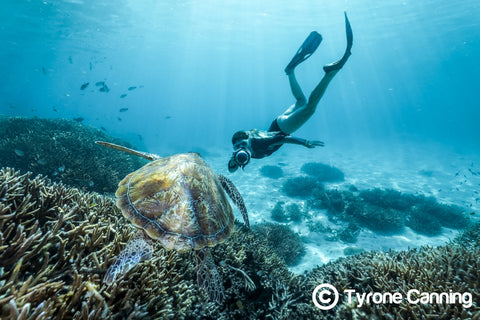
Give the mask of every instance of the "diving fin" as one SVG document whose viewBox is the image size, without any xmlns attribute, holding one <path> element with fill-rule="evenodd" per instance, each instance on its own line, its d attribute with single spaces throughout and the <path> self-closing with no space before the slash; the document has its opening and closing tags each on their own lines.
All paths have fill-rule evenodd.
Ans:
<svg viewBox="0 0 480 320">
<path fill-rule="evenodd" d="M 340 60 L 337 61 L 324 66 L 323 68 L 326 74 L 327 73 L 336 70 L 340 70 L 344 65 L 348 59 L 351 54 L 351 50 L 353 42 L 353 34 L 351 26 L 346 13 L 345 11 L 345 25 L 346 29 L 347 47 L 343 56 Z"/>
<path fill-rule="evenodd" d="M 320 44 L 322 40 L 322 36 L 316 31 L 312 31 L 309 35 L 305 40 L 295 55 L 285 69 L 287 75 L 291 73 L 297 65 L 304 61 L 308 58 L 313 54 Z"/>
</svg>

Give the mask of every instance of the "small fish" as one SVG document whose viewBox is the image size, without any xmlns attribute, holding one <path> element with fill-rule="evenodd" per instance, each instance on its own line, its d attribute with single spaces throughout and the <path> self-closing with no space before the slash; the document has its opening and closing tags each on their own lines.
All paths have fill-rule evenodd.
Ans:
<svg viewBox="0 0 480 320">
<path fill-rule="evenodd" d="M 124 112 L 128 111 L 128 108 L 121 108 L 120 107 L 119 112 Z"/>
<path fill-rule="evenodd" d="M 46 165 L 47 163 L 48 162 L 44 159 L 41 159 L 37 160 L 37 163 L 41 165 Z"/>
<path fill-rule="evenodd" d="M 469 167 L 468 171 L 469 170 L 471 174 L 475 176 L 479 175 L 479 173 L 477 172 L 472 171 Z"/>
<path fill-rule="evenodd" d="M 100 129 L 106 132 L 107 131 L 103 126 L 101 127 L 100 128 Z"/>
<path fill-rule="evenodd" d="M 122 118 L 118 117 L 117 118 L 118 121 L 122 121 Z"/>
<path fill-rule="evenodd" d="M 12 109 L 15 109 L 15 106 L 14 106 L 10 104 L 9 103 L 9 107 Z"/>
<path fill-rule="evenodd" d="M 456 176 L 458 176 L 460 172 L 459 170 L 455 175 Z"/>
<path fill-rule="evenodd" d="M 475 212 L 470 212 L 470 215 L 475 215 Z"/>
<path fill-rule="evenodd" d="M 42 67 L 42 71 L 45 76 L 47 73 L 45 67 Z"/>
<path fill-rule="evenodd" d="M 171 119 L 171 116 L 165 116 L 165 119 Z"/>
<path fill-rule="evenodd" d="M 20 157 L 23 157 L 24 156 L 24 152 L 22 150 L 18 149 L 14 149 L 15 154 Z"/>
<path fill-rule="evenodd" d="M 68 59 L 69 63 L 72 64 L 73 64 L 73 61 L 71 56 L 69 56 Z"/>
<path fill-rule="evenodd" d="M 52 106 L 52 110 L 55 112 L 58 112 L 55 106 Z"/>
<path fill-rule="evenodd" d="M 139 134 L 138 137 L 140 141 L 143 141 L 143 139 L 142 135 Z"/>
<path fill-rule="evenodd" d="M 131 91 L 136 89 L 138 87 L 134 86 L 132 86 L 128 88 L 128 91 Z"/>
<path fill-rule="evenodd" d="M 124 98 L 128 95 L 127 94 L 124 94 L 120 95 L 120 98 Z"/>
<path fill-rule="evenodd" d="M 104 84 L 103 87 L 102 87 L 98 90 L 101 92 L 109 92 L 110 90 L 106 84 Z"/>
<path fill-rule="evenodd" d="M 103 81 L 98 81 L 100 82 L 96 82 L 95 85 L 96 86 L 104 86 L 105 84 L 105 82 Z"/>
<path fill-rule="evenodd" d="M 87 83 L 83 83 L 80 88 L 80 90 L 84 90 L 88 87 L 89 83 L 90 82 L 85 82 Z"/>
<path fill-rule="evenodd" d="M 82 117 L 74 117 L 73 120 L 77 122 L 81 122 L 85 119 Z"/>
</svg>

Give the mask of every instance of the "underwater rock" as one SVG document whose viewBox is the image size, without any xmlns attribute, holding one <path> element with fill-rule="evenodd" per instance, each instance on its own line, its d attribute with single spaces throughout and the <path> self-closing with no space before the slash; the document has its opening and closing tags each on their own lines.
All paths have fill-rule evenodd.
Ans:
<svg viewBox="0 0 480 320">
<path fill-rule="evenodd" d="M 323 182 L 335 182 L 344 180 L 344 173 L 339 169 L 333 166 L 328 165 L 321 163 L 311 162 L 309 163 L 305 163 L 301 168 L 302 171 L 308 175 L 312 176 Z"/>
<path fill-rule="evenodd" d="M 13 118 L 0 118 L 0 162 L 2 166 L 9 166 L 24 172 L 30 171 L 36 174 L 42 174 L 55 181 L 60 181 L 71 186 L 90 191 L 105 192 L 114 192 L 119 181 L 126 175 L 142 166 L 146 162 L 136 157 L 124 154 L 95 145 L 94 141 L 101 140 L 130 145 L 118 139 L 114 139 L 100 130 L 72 121 L 58 119 L 54 120 L 31 118 L 11 117 Z"/>
<path fill-rule="evenodd" d="M 264 176 L 273 179 L 277 179 L 283 177 L 283 172 L 282 168 L 278 166 L 269 165 L 265 165 L 260 168 L 260 173 Z"/>
</svg>

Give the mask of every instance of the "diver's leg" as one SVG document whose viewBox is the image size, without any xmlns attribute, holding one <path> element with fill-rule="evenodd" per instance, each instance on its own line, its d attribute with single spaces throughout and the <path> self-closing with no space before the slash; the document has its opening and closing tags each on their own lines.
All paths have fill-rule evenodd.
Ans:
<svg viewBox="0 0 480 320">
<path fill-rule="evenodd" d="M 297 101 L 296 105 L 297 104 L 305 104 L 306 102 L 306 98 L 297 80 L 293 70 L 292 71 L 292 72 L 288 74 L 289 83 L 290 85 L 291 91 Z"/>
<path fill-rule="evenodd" d="M 297 104 L 293 106 L 277 118 L 277 123 L 281 130 L 286 133 L 290 134 L 297 130 L 313 115 L 320 100 L 324 94 L 330 82 L 339 70 L 333 70 L 325 74 L 319 83 L 312 92 L 307 103 L 297 105 Z"/>
<path fill-rule="evenodd" d="M 315 87 L 310 96 L 307 104 L 306 107 L 311 113 L 312 114 L 314 113 L 318 104 L 320 100 L 323 96 L 329 84 L 334 77 L 338 72 L 340 70 L 332 70 L 334 71 L 327 72 L 316 87 Z"/>
</svg>

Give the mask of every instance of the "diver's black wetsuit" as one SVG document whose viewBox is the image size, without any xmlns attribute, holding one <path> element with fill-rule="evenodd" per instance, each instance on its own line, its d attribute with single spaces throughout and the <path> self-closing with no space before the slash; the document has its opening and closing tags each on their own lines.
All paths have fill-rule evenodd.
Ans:
<svg viewBox="0 0 480 320">
<path fill-rule="evenodd" d="M 281 130 L 277 122 L 276 118 L 272 123 L 268 131 L 269 132 L 273 132 L 277 133 L 273 136 L 268 138 L 251 138 L 251 144 L 252 158 L 260 159 L 269 156 L 276 151 L 283 145 L 281 142 L 288 135 Z"/>
</svg>

